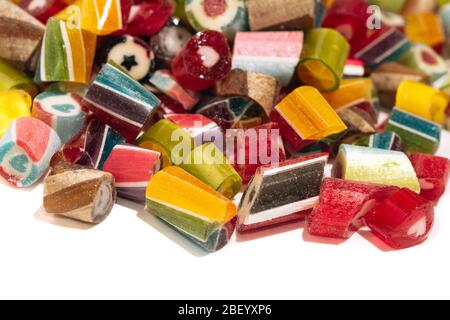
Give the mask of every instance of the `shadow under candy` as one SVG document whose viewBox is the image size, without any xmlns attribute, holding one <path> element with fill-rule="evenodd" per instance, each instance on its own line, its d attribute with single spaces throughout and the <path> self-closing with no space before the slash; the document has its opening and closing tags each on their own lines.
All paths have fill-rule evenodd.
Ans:
<svg viewBox="0 0 450 320">
<path fill-rule="evenodd" d="M 305 222 L 303 221 L 292 221 L 290 222 L 283 223 L 276 226 L 269 226 L 257 230 L 244 232 L 237 232 L 236 235 L 237 242 L 243 242 L 255 240 L 276 235 L 279 234 L 301 229 L 304 228 Z"/>
<path fill-rule="evenodd" d="M 34 218 L 39 221 L 51 224 L 58 226 L 74 229 L 83 230 L 89 230 L 96 226 L 96 225 L 85 223 L 71 219 L 47 213 L 42 205 L 34 214 Z"/>
</svg>

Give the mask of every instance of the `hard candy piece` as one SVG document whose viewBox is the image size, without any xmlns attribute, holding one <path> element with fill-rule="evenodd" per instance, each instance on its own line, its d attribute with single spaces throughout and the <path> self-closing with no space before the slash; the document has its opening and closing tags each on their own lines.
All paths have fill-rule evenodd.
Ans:
<svg viewBox="0 0 450 320">
<path fill-rule="evenodd" d="M 51 158 L 61 146 L 60 140 L 56 132 L 44 123 L 39 120 L 32 117 L 20 117 L 13 121 L 8 128 L 0 141 L 0 175 L 5 178 L 8 182 L 17 187 L 29 187 L 38 181 L 47 171 Z"/>
<path fill-rule="evenodd" d="M 219 149 L 223 150 L 223 133 L 220 127 L 213 121 L 202 115 L 198 114 L 168 114 L 163 117 L 169 120 L 176 124 L 185 130 L 194 140 L 196 146 L 200 146 L 205 143 L 210 142 L 214 142 Z"/>
<path fill-rule="evenodd" d="M 163 94 L 157 94 L 158 99 L 161 101 L 161 105 L 159 109 L 158 110 L 158 119 L 155 117 L 151 120 L 161 120 L 166 114 L 183 114 L 187 111 L 185 111 L 183 106 L 179 103 L 173 99 Z"/>
<path fill-rule="evenodd" d="M 47 91 L 37 95 L 33 102 L 32 116 L 42 121 L 54 129 L 60 138 L 62 144 L 64 144 L 79 134 L 84 127 L 86 119 L 87 105 L 79 95 L 74 93 L 66 93 L 54 91 Z"/>
<path fill-rule="evenodd" d="M 160 104 L 160 102 L 157 97 L 147 90 L 138 82 L 132 78 L 113 62 L 108 62 L 97 76 L 87 91 L 85 98 L 91 103 L 90 108 L 102 121 L 110 126 L 124 136 L 128 141 L 133 142 L 139 134 L 149 119 L 153 116 Z"/>
<path fill-rule="evenodd" d="M 340 84 L 340 79 L 342 78 L 345 64 L 348 57 L 350 48 L 348 42 L 341 34 L 334 30 L 324 28 L 312 29 L 307 35 L 297 71 L 298 78 L 303 83 L 314 87 L 321 91 L 332 91 L 338 88 Z"/>
<path fill-rule="evenodd" d="M 336 161 L 333 168 L 333 175 L 334 177 L 357 182 L 363 182 L 395 186 L 403 188 L 409 188 L 418 193 L 420 192 L 420 185 L 413 167 L 407 156 L 402 152 L 386 150 L 349 145 L 341 145 Z"/>
<path fill-rule="evenodd" d="M 192 91 L 201 91 L 209 88 L 213 86 L 215 82 L 225 77 L 229 72 L 231 68 L 231 53 L 226 39 L 222 33 L 215 31 L 205 31 L 198 33 L 191 38 L 173 60 L 171 66 L 172 72 L 178 83 L 185 88 Z"/>
<path fill-rule="evenodd" d="M 259 104 L 268 118 L 278 98 L 280 88 L 279 84 L 275 78 L 264 74 L 246 71 L 239 69 L 233 69 L 228 75 L 227 77 L 217 82 L 216 87 L 216 93 L 220 96 L 239 96 L 251 99 Z"/>
<path fill-rule="evenodd" d="M 209 252 L 214 252 L 224 247 L 228 242 L 234 230 L 236 211 L 236 206 L 228 199 L 182 169 L 177 167 L 168 167 L 159 172 L 151 179 L 147 189 L 147 210 L 167 223 L 181 233 Z"/>
<path fill-rule="evenodd" d="M 263 166 L 259 168 L 244 194 L 239 207 L 237 231 L 243 232 L 263 228 L 290 221 L 299 220 L 304 219 L 314 206 L 318 199 L 321 184 L 324 173 L 324 168 L 328 158 L 326 154 L 317 154 L 283 162 L 273 166 Z"/>
<path fill-rule="evenodd" d="M 45 28 L 43 24 L 14 4 L 6 0 L 2 0 L 0 3 L 0 57 L 7 60 L 15 65 L 19 66 L 23 69 L 31 69 L 31 60 L 34 54 L 37 49 L 44 34 Z"/>
<path fill-rule="evenodd" d="M 382 12 L 381 13 L 381 23 L 389 27 L 393 27 L 396 28 L 403 31 L 406 25 L 406 20 L 403 16 L 398 13 L 384 11 Z"/>
<path fill-rule="evenodd" d="M 304 86 L 296 89 L 278 104 L 271 116 L 271 120 L 279 124 L 281 133 L 283 137 L 296 152 L 311 143 L 311 141 L 318 141 L 333 135 L 341 133 L 347 129 L 347 127 L 317 89 L 308 86 Z"/>
<path fill-rule="evenodd" d="M 147 149 L 156 151 L 161 153 L 163 160 L 163 168 L 167 167 L 173 164 L 177 165 L 181 164 L 183 159 L 192 151 L 195 145 L 195 142 L 191 135 L 178 125 L 171 121 L 164 119 L 159 121 L 143 134 L 137 141 L 137 145 Z"/>
<path fill-rule="evenodd" d="M 152 76 L 149 81 L 158 89 L 173 99 L 180 103 L 183 107 L 185 111 L 190 111 L 198 103 L 199 99 L 196 94 L 188 91 L 178 84 L 176 80 L 172 75 L 169 70 L 157 70 Z"/>
<path fill-rule="evenodd" d="M 349 132 L 355 133 L 359 133 L 370 134 L 376 132 L 375 123 L 373 119 L 369 113 L 362 109 L 357 107 L 349 107 L 345 108 L 341 108 L 335 111 L 347 127 Z"/>
<path fill-rule="evenodd" d="M 303 33 L 299 31 L 294 32 L 239 32 L 236 36 L 234 42 L 232 65 L 233 69 L 239 69 L 266 74 L 271 76 L 278 80 L 282 86 L 287 86 L 290 82 L 294 74 L 295 69 L 299 62 L 303 43 Z"/>
<path fill-rule="evenodd" d="M 186 15 L 191 26 L 198 31 L 213 30 L 223 32 L 226 34 L 229 39 L 233 39 L 237 31 L 248 31 L 248 14 L 246 4 L 244 0 L 188 0 L 185 4 Z"/>
<path fill-rule="evenodd" d="M 354 144 L 367 147 L 387 150 L 400 151 L 404 151 L 403 143 L 401 138 L 398 134 L 389 131 L 385 131 L 367 136 L 365 136 L 357 140 Z"/>
<path fill-rule="evenodd" d="M 368 213 L 364 217 L 366 223 L 373 233 L 379 238 L 394 249 L 404 249 L 421 244 L 426 240 L 432 227 L 434 220 L 434 209 L 432 203 L 408 189 L 401 189 L 388 197 L 379 203 Z"/>
<path fill-rule="evenodd" d="M 422 12 L 418 13 L 413 13 L 406 15 L 406 20 L 407 24 L 405 30 L 407 36 L 411 42 L 422 43 L 432 47 L 436 48 L 440 46 L 442 48 L 445 38 L 442 22 L 439 15 L 433 13 L 427 12 Z"/>
<path fill-rule="evenodd" d="M 4 91 L 12 89 L 18 89 L 23 90 L 29 93 L 31 97 L 36 96 L 39 91 L 37 87 L 28 76 L 23 73 L 12 66 L 4 60 L 0 58 L 0 91 Z"/>
<path fill-rule="evenodd" d="M 439 15 L 441 19 L 444 29 L 445 33 L 447 36 L 450 35 L 450 3 L 449 3 L 442 5 L 439 10 Z"/>
<path fill-rule="evenodd" d="M 446 187 L 450 174 L 450 162 L 447 158 L 412 152 L 409 157 L 419 179 L 421 190 L 420 196 L 432 202 L 437 203 L 445 192 Z"/>
<path fill-rule="evenodd" d="M 186 171 L 228 198 L 233 199 L 235 195 L 239 192 L 242 186 L 242 179 L 232 166 L 227 161 L 222 152 L 212 143 L 206 143 L 194 149 L 183 161 L 180 167 Z"/>
<path fill-rule="evenodd" d="M 215 97 L 203 101 L 197 110 L 197 114 L 201 114 L 209 118 L 218 124 L 223 130 L 240 128 L 245 129 L 254 127 L 262 124 L 264 120 L 265 116 L 264 112 L 258 104 L 251 99 L 239 97 Z"/>
<path fill-rule="evenodd" d="M 127 71 L 130 76 L 136 80 L 142 82 L 148 80 L 152 73 L 155 66 L 155 57 L 149 45 L 141 39 L 127 35 L 125 36 L 114 36 L 102 38 L 99 46 L 100 51 L 97 55 L 97 65 L 102 66 L 109 61 L 112 61 Z"/>
<path fill-rule="evenodd" d="M 366 214 L 374 208 L 378 203 L 391 194 L 399 190 L 399 188 L 372 184 L 360 183 L 331 178 L 327 178 L 323 181 L 319 199 L 311 214 L 307 216 L 308 232 L 313 235 L 332 238 L 347 239 L 362 226 L 362 220 Z"/>
<path fill-rule="evenodd" d="M 145 37 L 152 36 L 160 31 L 173 13 L 174 13 L 175 7 L 174 1 L 170 0 L 140 0 L 134 2 L 131 8 L 130 14 L 128 18 L 126 29 L 126 33 L 131 35 Z"/>
<path fill-rule="evenodd" d="M 142 203 L 145 202 L 145 194 L 147 186 L 152 176 L 160 170 L 162 163 L 161 153 L 127 144 L 117 144 L 112 150 L 103 167 L 103 170 L 110 173 L 114 176 L 116 189 L 119 197 Z"/>
<path fill-rule="evenodd" d="M 69 2 L 64 0 L 48 0 L 44 1 L 40 0 L 20 0 L 16 1 L 21 8 L 43 23 L 46 24 L 49 18 L 53 16 L 65 8 Z"/>
<path fill-rule="evenodd" d="M 364 76 L 365 74 L 365 70 L 363 61 L 356 59 L 347 59 L 346 63 L 344 67 L 344 78 L 352 78 L 354 77 L 359 78 Z"/>
<path fill-rule="evenodd" d="M 406 0 L 401 12 L 405 16 L 409 14 L 417 13 L 422 12 L 433 12 L 436 6 L 436 2 L 434 1 L 413 0 L 412 0 Z"/>
<path fill-rule="evenodd" d="M 392 131 L 398 134 L 404 142 L 405 150 L 410 152 L 414 151 L 419 152 L 433 154 L 437 151 L 440 143 L 441 127 L 433 122 L 427 120 L 397 108 L 394 108 L 385 130 Z"/>
<path fill-rule="evenodd" d="M 305 30 L 309 30 L 315 26 L 316 1 L 312 0 L 280 0 L 276 1 L 266 0 L 247 0 L 247 4 L 249 16 L 250 29 L 253 31 L 272 30 L 284 30 L 288 31 Z"/>
<path fill-rule="evenodd" d="M 90 81 L 91 72 L 94 60 L 96 45 L 96 36 L 89 32 L 79 28 L 69 23 L 59 19 L 51 18 L 46 25 L 46 29 L 41 48 L 38 66 L 35 78 L 37 82 L 46 82 L 67 81 L 81 83 L 86 83 Z"/>
<path fill-rule="evenodd" d="M 114 177 L 109 173 L 77 166 L 62 165 L 54 168 L 51 173 L 44 181 L 44 208 L 48 213 L 57 215 L 92 224 L 97 224 L 103 221 L 110 213 L 116 200 L 116 190 L 114 186 Z"/>
<path fill-rule="evenodd" d="M 20 117 L 25 117 L 31 115 L 30 110 L 32 101 L 30 95 L 24 91 L 20 90 L 10 90 L 8 91 L 0 92 L 0 140 L 9 126 L 11 122 Z"/>
</svg>

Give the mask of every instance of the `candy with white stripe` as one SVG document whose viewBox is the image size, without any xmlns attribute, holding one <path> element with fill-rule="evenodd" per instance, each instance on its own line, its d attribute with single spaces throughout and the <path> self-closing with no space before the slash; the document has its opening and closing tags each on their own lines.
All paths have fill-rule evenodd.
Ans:
<svg viewBox="0 0 450 320">
<path fill-rule="evenodd" d="M 369 136 L 365 136 L 357 140 L 356 140 L 354 144 L 367 147 L 374 148 L 389 150 L 400 151 L 404 151 L 402 139 L 399 135 L 394 132 L 386 131 L 384 132 L 377 133 Z"/>
</svg>

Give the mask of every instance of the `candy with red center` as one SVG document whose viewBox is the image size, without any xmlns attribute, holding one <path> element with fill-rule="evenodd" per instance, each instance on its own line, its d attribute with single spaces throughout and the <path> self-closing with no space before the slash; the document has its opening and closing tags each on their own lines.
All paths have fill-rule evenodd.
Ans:
<svg viewBox="0 0 450 320">
<path fill-rule="evenodd" d="M 380 202 L 369 212 L 365 215 L 364 219 L 367 225 L 376 236 L 394 249 L 404 249 L 418 245 L 424 242 L 428 237 L 434 222 L 434 212 L 433 203 L 425 199 L 409 189 L 401 189 L 386 198 Z"/>
<path fill-rule="evenodd" d="M 430 201 L 437 203 L 445 192 L 446 187 L 450 174 L 450 162 L 447 158 L 418 153 L 413 152 L 409 157 L 419 179 L 421 190 L 421 196 Z"/>
<path fill-rule="evenodd" d="M 178 54 L 172 62 L 172 72 L 178 83 L 188 90 L 197 91 L 201 91 L 209 88 L 215 84 L 215 82 L 225 77 L 231 69 L 231 53 L 226 39 L 222 33 L 215 31 L 207 31 L 198 33 L 192 37 Z"/>
<path fill-rule="evenodd" d="M 53 16 L 62 10 L 67 6 L 67 2 L 64 0 L 48 0 L 44 1 L 40 0 L 19 0 L 19 6 L 36 18 L 45 24 L 49 18 Z"/>
<path fill-rule="evenodd" d="M 132 5 L 125 30 L 127 34 L 138 36 L 152 36 L 160 31 L 173 13 L 175 9 L 174 1 L 170 0 L 138 0 Z"/>
<path fill-rule="evenodd" d="M 379 185 L 353 182 L 339 179 L 328 178 L 323 181 L 320 194 L 319 200 L 312 212 L 307 218 L 309 233 L 316 236 L 335 238 L 347 239 L 361 227 L 364 215 L 375 207 L 377 203 L 400 188 Z"/>
</svg>

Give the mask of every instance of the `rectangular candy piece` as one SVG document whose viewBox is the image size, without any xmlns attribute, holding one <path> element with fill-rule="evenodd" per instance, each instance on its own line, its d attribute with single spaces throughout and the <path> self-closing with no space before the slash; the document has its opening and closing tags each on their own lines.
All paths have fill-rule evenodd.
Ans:
<svg viewBox="0 0 450 320">
<path fill-rule="evenodd" d="M 129 142 L 133 142 L 144 127 L 146 123 L 154 114 L 157 110 L 160 104 L 159 99 L 134 79 L 130 77 L 127 73 L 113 62 L 108 62 L 103 68 L 89 88 L 85 97 L 91 104 L 90 108 L 100 119 L 123 135 Z"/>
<path fill-rule="evenodd" d="M 0 91 L 0 140 L 9 126 L 11 122 L 20 117 L 31 116 L 30 109 L 32 100 L 28 93 L 24 91 L 20 90 L 9 90 L 4 92 Z"/>
<path fill-rule="evenodd" d="M 433 203 L 425 199 L 408 189 L 401 189 L 388 197 L 376 205 L 364 218 L 367 225 L 374 234 L 388 245 L 395 249 L 404 249 L 418 245 L 424 242 L 427 238 L 430 232 L 434 222 L 434 212 Z"/>
<path fill-rule="evenodd" d="M 111 174 L 102 171 L 85 168 L 80 166 L 65 165 L 61 165 L 54 168 L 51 173 L 44 181 L 44 208 L 48 213 L 66 217 L 88 223 L 97 224 L 103 221 L 110 213 L 116 200 L 116 190 L 114 186 L 114 178 Z"/>
<path fill-rule="evenodd" d="M 356 59 L 347 59 L 344 69 L 344 78 L 351 78 L 355 77 L 359 78 L 364 76 L 365 74 L 365 70 L 363 61 Z"/>
<path fill-rule="evenodd" d="M 394 108 L 385 130 L 392 131 L 398 134 L 404 142 L 405 150 L 410 152 L 414 151 L 423 153 L 434 154 L 437 150 L 440 143 L 441 127 L 433 122 L 427 120 L 397 108 Z"/>
<path fill-rule="evenodd" d="M 85 83 L 89 82 L 95 54 L 96 44 L 96 36 L 91 33 L 62 20 L 51 18 L 47 24 L 43 42 L 41 48 L 39 62 L 35 78 L 37 82 L 48 82 L 65 81 L 70 82 Z"/>
<path fill-rule="evenodd" d="M 271 0 L 247 0 L 247 4 L 249 15 L 250 28 L 252 31 L 271 30 L 309 30 L 315 26 L 316 0 L 279 0 L 275 1 Z"/>
<path fill-rule="evenodd" d="M 241 69 L 270 75 L 279 81 L 282 86 L 287 86 L 290 82 L 294 74 L 295 69 L 299 62 L 303 43 L 303 32 L 240 32 L 235 36 L 232 64 L 233 69 Z"/>
<path fill-rule="evenodd" d="M 0 175 L 4 177 L 8 182 L 17 187 L 29 187 L 38 181 L 48 170 L 51 158 L 61 146 L 60 140 L 56 132 L 44 123 L 39 120 L 32 117 L 21 117 L 12 122 L 6 131 L 0 143 Z"/>
<path fill-rule="evenodd" d="M 31 59 L 38 47 L 44 34 L 45 29 L 44 25 L 19 7 L 9 1 L 3 0 L 0 3 L 0 57 L 23 69 L 31 69 Z"/>
<path fill-rule="evenodd" d="M 25 74 L 19 70 L 18 70 L 0 57 L 0 91 L 4 91 L 12 89 L 18 89 L 23 90 L 29 93 L 32 98 L 37 95 L 39 91 L 37 87 L 29 77 Z"/>
<path fill-rule="evenodd" d="M 437 204 L 439 200 L 445 192 L 446 186 L 450 176 L 450 162 L 447 158 L 412 152 L 409 157 L 419 179 L 421 190 L 420 195 L 426 199 Z"/>
<path fill-rule="evenodd" d="M 343 144 L 340 147 L 333 169 L 333 177 L 354 181 L 396 186 L 402 188 L 409 188 L 418 193 L 420 192 L 420 186 L 415 172 L 408 157 L 402 152 L 372 148 Z"/>
<path fill-rule="evenodd" d="M 305 86 L 296 89 L 278 104 L 271 116 L 271 120 L 278 123 L 280 126 L 281 133 L 284 139 L 287 140 L 292 148 L 297 151 L 314 141 L 318 141 L 333 135 L 341 133 L 348 128 L 316 88 Z"/>
<path fill-rule="evenodd" d="M 159 171 L 162 165 L 161 153 L 127 144 L 118 144 L 112 150 L 103 167 L 103 170 L 110 173 L 114 176 L 118 195 L 124 198 L 141 203 L 145 203 L 145 192 L 151 177 Z"/>
<path fill-rule="evenodd" d="M 313 235 L 332 238 L 347 239 L 362 226 L 362 220 L 366 213 L 373 209 L 377 203 L 400 188 L 379 185 L 353 182 L 339 179 L 327 178 L 323 181 L 319 200 L 312 212 L 307 218 L 308 226 L 308 232 Z"/>
<path fill-rule="evenodd" d="M 304 219 L 317 202 L 324 173 L 324 168 L 329 157 L 323 153 L 290 160 L 273 165 L 263 166 L 259 168 L 244 194 L 239 207 L 237 230 L 241 232 L 250 231 L 275 225 L 281 223 Z"/>
<path fill-rule="evenodd" d="M 167 167 L 158 173 L 151 179 L 147 189 L 147 210 L 167 223 L 184 235 L 192 240 L 204 249 L 210 252 L 214 252 L 224 247 L 228 242 L 235 228 L 231 228 L 234 224 L 237 209 L 235 205 L 228 199 L 182 169 L 177 167 Z"/>
<path fill-rule="evenodd" d="M 443 25 L 439 15 L 429 12 L 421 12 L 419 13 L 413 13 L 406 15 L 406 25 L 405 32 L 410 41 L 416 43 L 422 43 L 432 47 L 436 48 L 440 47 L 441 49 L 445 39 L 445 35 Z"/>
<path fill-rule="evenodd" d="M 402 138 L 397 134 L 389 131 L 381 132 L 369 136 L 365 136 L 355 141 L 356 145 L 387 150 L 401 151 L 403 152 L 404 150 Z"/>
</svg>

